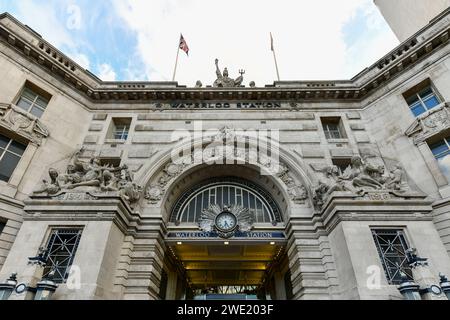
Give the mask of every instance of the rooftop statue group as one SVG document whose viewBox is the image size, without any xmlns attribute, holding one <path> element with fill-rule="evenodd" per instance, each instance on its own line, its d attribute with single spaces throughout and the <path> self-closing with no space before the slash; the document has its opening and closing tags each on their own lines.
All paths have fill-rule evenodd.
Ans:
<svg viewBox="0 0 450 320">
<path fill-rule="evenodd" d="M 217 87 L 227 87 L 225 88 L 233 87 L 237 87 L 241 86 L 245 72 L 244 70 L 239 70 L 240 75 L 238 78 L 234 79 L 230 78 L 229 75 L 227 68 L 223 69 L 223 73 L 221 72 L 218 64 L 219 60 L 217 58 L 215 61 L 217 78 L 212 86 Z"/>
<path fill-rule="evenodd" d="M 106 192 L 116 192 L 130 204 L 137 202 L 140 198 L 141 188 L 135 184 L 131 173 L 126 165 L 116 167 L 109 165 L 102 165 L 97 157 L 93 157 L 88 161 L 82 161 L 79 157 L 83 150 L 83 148 L 74 155 L 71 165 L 69 164 L 65 173 L 61 174 L 54 168 L 49 169 L 49 173 L 50 181 L 43 180 L 43 184 L 39 189 L 34 191 L 35 194 L 40 194 L 55 195 L 63 191 L 92 187 L 95 191 Z"/>
<path fill-rule="evenodd" d="M 358 155 L 351 159 L 351 164 L 341 175 L 337 166 L 330 166 L 325 168 L 323 174 L 323 178 L 319 180 L 319 184 L 315 191 L 315 202 L 320 207 L 324 204 L 331 194 L 336 191 L 348 191 L 356 193 L 360 193 L 366 190 L 390 190 L 402 193 L 410 190 L 407 180 L 406 174 L 403 168 L 398 164 L 386 175 L 384 165 L 376 166 L 362 160 Z"/>
</svg>

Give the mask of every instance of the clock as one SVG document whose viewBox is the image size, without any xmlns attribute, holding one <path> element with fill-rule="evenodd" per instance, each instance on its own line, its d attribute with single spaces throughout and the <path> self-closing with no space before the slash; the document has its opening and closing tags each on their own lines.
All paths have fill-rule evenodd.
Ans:
<svg viewBox="0 0 450 320">
<path fill-rule="evenodd" d="M 237 226 L 237 218 L 232 212 L 228 211 L 223 211 L 216 216 L 215 221 L 215 225 L 216 229 L 224 233 L 228 233 L 234 231 Z"/>
<path fill-rule="evenodd" d="M 442 291 L 440 287 L 436 285 L 432 285 L 430 288 L 430 291 L 435 295 L 439 295 L 443 292 Z"/>
<path fill-rule="evenodd" d="M 28 287 L 27 286 L 27 285 L 23 283 L 16 285 L 15 291 L 17 294 L 21 294 L 26 291 Z"/>
</svg>

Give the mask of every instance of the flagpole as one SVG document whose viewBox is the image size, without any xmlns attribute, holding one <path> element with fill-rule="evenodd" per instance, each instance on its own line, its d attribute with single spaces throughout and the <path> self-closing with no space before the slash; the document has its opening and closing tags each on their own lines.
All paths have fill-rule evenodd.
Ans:
<svg viewBox="0 0 450 320">
<path fill-rule="evenodd" d="M 275 64 L 276 70 L 278 81 L 280 81 L 280 78 L 278 66 L 277 62 L 276 55 L 273 43 L 273 38 L 271 33 L 270 31 L 271 43 L 271 51 L 272 49 Z"/>
<path fill-rule="evenodd" d="M 180 47 L 180 41 L 178 42 L 177 51 L 176 60 L 174 70 L 172 81 L 175 81 L 175 79 L 177 68 L 179 55 Z"/>
</svg>

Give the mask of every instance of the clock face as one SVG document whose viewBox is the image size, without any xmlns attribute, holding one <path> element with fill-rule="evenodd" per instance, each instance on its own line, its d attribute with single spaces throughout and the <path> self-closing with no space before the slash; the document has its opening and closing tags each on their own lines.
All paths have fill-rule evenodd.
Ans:
<svg viewBox="0 0 450 320">
<path fill-rule="evenodd" d="M 430 288 L 432 293 L 436 295 L 440 295 L 442 292 L 441 288 L 435 285 L 432 285 Z"/>
<path fill-rule="evenodd" d="M 215 223 L 216 227 L 221 231 L 229 231 L 234 230 L 237 224 L 237 219 L 236 217 L 233 213 L 225 211 L 217 215 Z"/>
</svg>

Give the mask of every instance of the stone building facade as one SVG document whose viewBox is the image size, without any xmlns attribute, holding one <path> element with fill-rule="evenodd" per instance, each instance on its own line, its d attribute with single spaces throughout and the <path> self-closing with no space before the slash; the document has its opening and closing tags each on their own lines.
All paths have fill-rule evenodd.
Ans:
<svg viewBox="0 0 450 320">
<path fill-rule="evenodd" d="M 374 2 L 377 6 L 399 40 L 403 42 L 416 33 L 420 29 L 424 27 L 432 20 L 450 6 L 450 0 L 394 0 L 374 0 Z"/>
<path fill-rule="evenodd" d="M 444 12 L 437 20 L 350 80 L 336 81 L 279 81 L 265 87 L 245 86 L 242 77 L 232 79 L 217 67 L 217 81 L 210 85 L 182 86 L 175 82 L 102 82 L 10 15 L 0 14 L 0 277 L 1 282 L 16 272 L 18 282 L 31 286 L 51 273 L 58 286 L 53 299 L 200 299 L 219 294 L 247 295 L 263 299 L 402 299 L 398 286 L 406 279 L 425 285 L 440 285 L 439 273 L 450 276 L 450 198 L 448 154 L 450 149 L 449 87 L 450 75 L 450 12 Z M 429 263 L 423 270 L 410 264 L 412 248 Z M 14 292 L 9 299 L 26 299 L 32 297 L 30 293 Z M 44 267 L 29 265 L 30 257 L 42 258 Z M 444 298 L 439 294 L 427 298 Z"/>
</svg>

